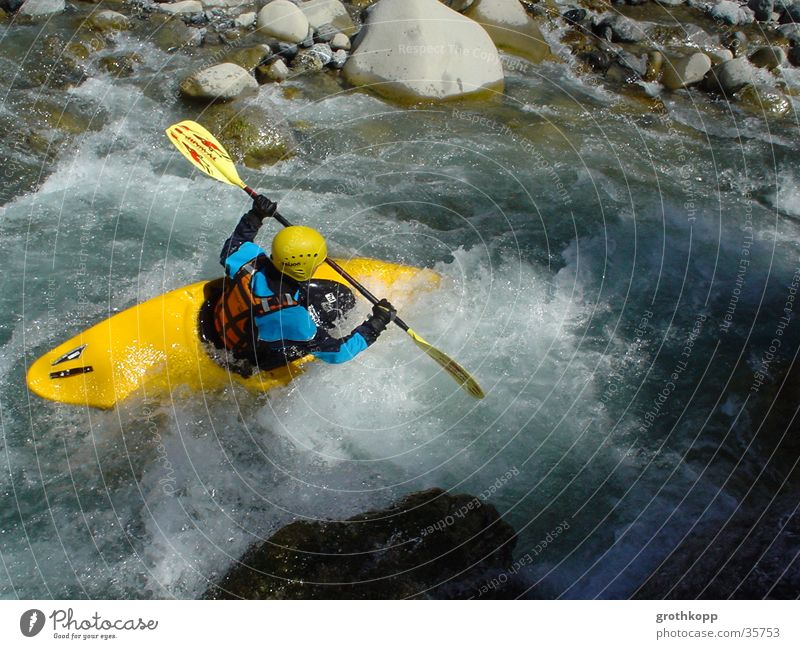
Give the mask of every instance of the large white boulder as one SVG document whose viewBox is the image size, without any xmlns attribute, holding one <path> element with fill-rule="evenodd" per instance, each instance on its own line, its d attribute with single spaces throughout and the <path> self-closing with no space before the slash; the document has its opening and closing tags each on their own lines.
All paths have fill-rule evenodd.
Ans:
<svg viewBox="0 0 800 649">
<path fill-rule="evenodd" d="M 65 10 L 65 0 L 26 0 L 20 7 L 18 12 L 20 15 L 32 17 L 44 16 L 61 12 Z"/>
<path fill-rule="evenodd" d="M 191 99 L 228 100 L 249 92 L 258 92 L 258 83 L 244 68 L 232 63 L 223 63 L 202 70 L 191 75 L 180 84 L 181 95 Z"/>
<path fill-rule="evenodd" d="M 330 24 L 348 35 L 352 35 L 355 30 L 355 26 L 346 8 L 339 0 L 305 0 L 299 2 L 298 6 L 306 17 L 311 27 L 315 30 L 319 29 L 322 25 Z"/>
<path fill-rule="evenodd" d="M 372 8 L 363 29 L 365 34 L 343 69 L 345 77 L 352 84 L 367 87 L 385 96 L 405 101 L 450 99 L 479 92 L 502 89 L 504 76 L 498 52 L 490 37 L 480 25 L 449 8 L 437 0 L 379 0 Z"/>
<path fill-rule="evenodd" d="M 262 8 L 258 14 L 257 21 L 258 29 L 263 33 L 289 43 L 299 43 L 307 37 L 309 28 L 309 23 L 304 13 L 294 4 L 286 0 L 273 0 Z"/>
<path fill-rule="evenodd" d="M 522 55 L 533 62 L 537 63 L 552 56 L 549 46 L 546 42 L 537 24 L 525 10 L 518 0 L 477 0 L 466 10 L 465 15 L 480 23 L 486 30 L 496 45 Z"/>
</svg>

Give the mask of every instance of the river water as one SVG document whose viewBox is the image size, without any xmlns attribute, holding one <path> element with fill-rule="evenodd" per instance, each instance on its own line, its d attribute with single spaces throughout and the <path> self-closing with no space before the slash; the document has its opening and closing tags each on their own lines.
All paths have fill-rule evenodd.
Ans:
<svg viewBox="0 0 800 649">
<path fill-rule="evenodd" d="M 520 533 L 515 553 L 528 597 L 631 597 L 686 542 L 718 543 L 741 508 L 765 515 L 778 494 L 794 494 L 793 503 L 763 520 L 793 516 L 797 501 L 794 405 L 780 390 L 800 347 L 795 289 L 800 281 L 800 181 L 796 103 L 788 117 L 766 119 L 688 92 L 661 96 L 661 103 L 580 79 L 565 64 L 509 65 L 506 95 L 495 100 L 404 109 L 326 78 L 291 81 L 291 99 L 278 86 L 262 87 L 256 102 L 268 102 L 283 114 L 298 138 L 299 155 L 259 171 L 242 169 L 244 180 L 273 197 L 289 219 L 324 231 L 335 256 L 364 255 L 436 270 L 443 277 L 438 289 L 412 292 L 397 304 L 405 321 L 472 371 L 488 394 L 480 403 L 465 395 L 396 329 L 352 363 L 338 367 L 315 365 L 288 387 L 258 397 L 239 389 L 193 395 L 177 387 L 171 398 L 141 397 L 106 413 L 45 402 L 25 390 L 24 370 L 41 353 L 114 312 L 187 283 L 219 275 L 218 250 L 249 202 L 242 192 L 195 174 L 163 137 L 166 126 L 197 114 L 174 97 L 175 86 L 193 64 L 192 54 L 166 54 L 130 36 L 119 38 L 116 49 L 139 52 L 145 63 L 128 79 L 100 73 L 72 88 L 47 89 L 27 82 L 25 58 L 42 39 L 41 26 L 1 26 L 5 191 L 0 227 L 0 424 L 0 558 L 0 597 L 196 597 L 254 541 L 295 519 L 343 518 L 388 504 L 407 492 L 433 486 L 485 496 Z M 29 111 L 45 102 L 77 112 L 91 124 L 55 156 L 49 148 L 33 153 L 15 138 Z M 767 583 L 790 578 L 793 556 L 786 556 Z"/>
</svg>

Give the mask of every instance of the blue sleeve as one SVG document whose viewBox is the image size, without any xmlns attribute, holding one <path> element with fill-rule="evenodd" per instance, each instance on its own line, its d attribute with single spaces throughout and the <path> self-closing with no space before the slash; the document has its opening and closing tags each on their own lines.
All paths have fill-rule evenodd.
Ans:
<svg viewBox="0 0 800 649">
<path fill-rule="evenodd" d="M 358 332 L 354 332 L 346 338 L 341 339 L 337 339 L 325 334 L 323 335 L 328 338 L 321 343 L 312 353 L 318 359 L 328 363 L 335 364 L 342 363 L 351 360 L 361 352 L 368 348 L 368 344 L 364 337 Z"/>
<path fill-rule="evenodd" d="M 254 243 L 250 242 L 245 242 L 232 254 L 222 261 L 227 275 L 232 278 L 236 275 L 243 265 L 261 254 L 266 255 L 266 253 L 261 247 Z"/>
<path fill-rule="evenodd" d="M 256 235 L 262 224 L 261 218 L 252 209 L 242 216 L 233 233 L 224 243 L 220 256 L 220 263 L 226 267 L 226 260 L 236 253 L 245 243 L 254 241 Z"/>
</svg>

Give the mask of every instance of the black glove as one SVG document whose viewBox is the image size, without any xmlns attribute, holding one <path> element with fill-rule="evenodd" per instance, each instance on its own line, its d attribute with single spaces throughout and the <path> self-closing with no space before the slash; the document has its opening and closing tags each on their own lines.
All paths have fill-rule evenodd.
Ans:
<svg viewBox="0 0 800 649">
<path fill-rule="evenodd" d="M 396 318 L 396 310 L 393 306 L 387 299 L 383 298 L 378 303 L 374 305 L 372 310 L 374 318 L 380 319 L 384 323 L 384 328 Z"/>
<path fill-rule="evenodd" d="M 377 304 L 373 306 L 373 314 L 360 326 L 356 329 L 365 339 L 368 345 L 371 345 L 386 328 L 391 321 L 396 317 L 396 309 L 386 299 L 382 299 Z"/>
<path fill-rule="evenodd" d="M 273 217 L 277 209 L 277 203 L 272 201 L 262 194 L 258 194 L 253 200 L 253 210 L 262 221 L 265 219 Z"/>
</svg>

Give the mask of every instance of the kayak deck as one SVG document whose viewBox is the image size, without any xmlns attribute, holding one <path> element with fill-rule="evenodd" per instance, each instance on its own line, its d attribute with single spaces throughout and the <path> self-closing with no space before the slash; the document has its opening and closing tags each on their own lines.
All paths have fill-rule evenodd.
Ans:
<svg viewBox="0 0 800 649">
<path fill-rule="evenodd" d="M 265 391 L 288 384 L 312 357 L 307 357 L 270 371 L 256 373 L 248 377 L 227 369 L 212 359 L 199 335 L 199 314 L 215 281 L 203 281 L 174 290 L 130 308 L 99 323 L 43 355 L 30 366 L 27 375 L 28 388 L 40 397 L 64 403 L 108 409 L 137 392 L 149 397 L 166 394 L 179 386 L 185 386 L 192 391 L 213 391 L 237 383 L 255 391 Z M 366 283 L 374 283 L 389 292 L 390 299 L 398 299 L 403 293 L 402 284 L 419 286 L 419 280 L 431 287 L 439 280 L 433 271 L 368 259 L 353 259 L 337 262 L 348 272 Z M 315 273 L 314 278 L 348 283 L 324 263 Z"/>
</svg>

